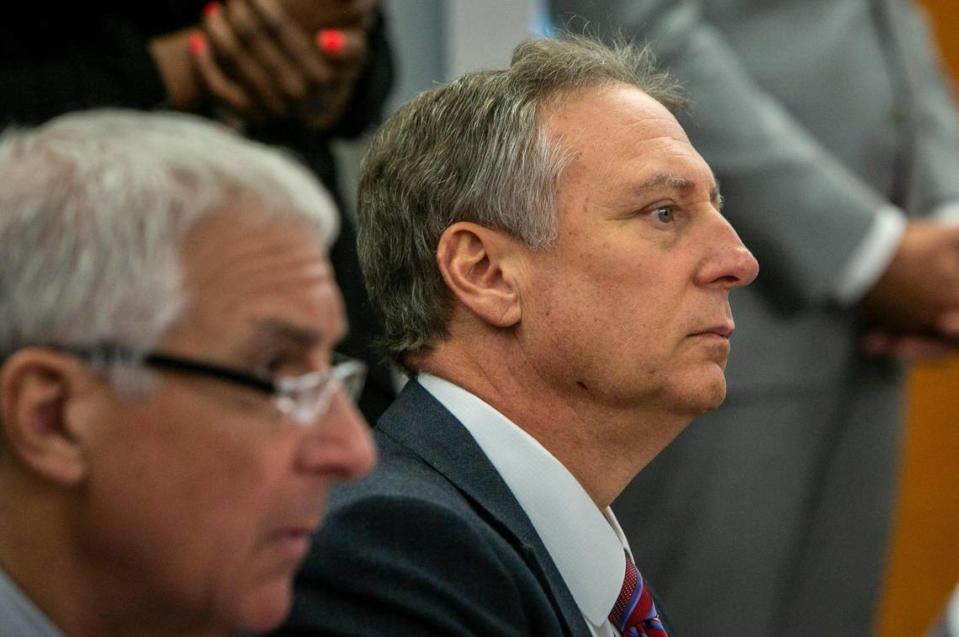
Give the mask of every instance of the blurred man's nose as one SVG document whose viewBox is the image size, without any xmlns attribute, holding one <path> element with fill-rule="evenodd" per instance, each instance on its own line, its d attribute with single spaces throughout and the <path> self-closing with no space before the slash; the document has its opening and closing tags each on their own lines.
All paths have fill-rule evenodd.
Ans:
<svg viewBox="0 0 959 637">
<path fill-rule="evenodd" d="M 360 478 L 370 472 L 376 462 L 376 452 L 369 426 L 353 402 L 341 389 L 334 396 L 327 412 L 309 429 L 308 439 L 300 453 L 300 467 L 304 470 L 344 480 Z"/>
</svg>

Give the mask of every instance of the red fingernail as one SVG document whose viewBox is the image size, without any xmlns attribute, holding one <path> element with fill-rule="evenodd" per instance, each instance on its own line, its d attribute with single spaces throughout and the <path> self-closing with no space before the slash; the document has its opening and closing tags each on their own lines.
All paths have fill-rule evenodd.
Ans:
<svg viewBox="0 0 959 637">
<path fill-rule="evenodd" d="M 205 52 L 207 48 L 206 40 L 203 34 L 199 33 L 194 33 L 189 36 L 188 43 L 188 47 L 191 54 L 198 55 Z"/>
<path fill-rule="evenodd" d="M 318 32 L 316 36 L 316 42 L 320 49 L 327 53 L 334 55 L 340 54 L 343 50 L 345 42 L 345 37 L 343 32 L 337 29 L 323 29 Z"/>
<path fill-rule="evenodd" d="M 208 17 L 214 16 L 220 12 L 221 8 L 220 3 L 214 0 L 204 5 L 203 10 L 203 14 Z"/>
</svg>

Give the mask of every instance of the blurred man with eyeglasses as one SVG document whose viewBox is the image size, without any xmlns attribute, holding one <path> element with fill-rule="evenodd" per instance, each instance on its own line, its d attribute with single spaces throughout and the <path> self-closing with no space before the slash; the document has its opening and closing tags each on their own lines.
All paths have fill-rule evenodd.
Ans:
<svg viewBox="0 0 959 637">
<path fill-rule="evenodd" d="M 330 485 L 367 473 L 375 456 L 366 426 L 344 388 L 362 386 L 362 365 L 333 359 L 333 349 L 346 332 L 343 304 L 326 255 L 338 221 L 331 199 L 306 171 L 288 157 L 187 116 L 105 111 L 63 116 L 33 130 L 7 130 L 0 140 L 0 448 L 0 633 L 15 635 L 203 635 L 269 629 L 289 612 L 292 576 L 322 518 Z"/>
</svg>

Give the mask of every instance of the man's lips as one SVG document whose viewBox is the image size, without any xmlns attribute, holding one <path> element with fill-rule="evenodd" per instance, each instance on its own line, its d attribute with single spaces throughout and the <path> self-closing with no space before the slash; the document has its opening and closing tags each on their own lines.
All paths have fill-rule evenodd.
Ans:
<svg viewBox="0 0 959 637">
<path fill-rule="evenodd" d="M 298 561 L 304 557 L 309 548 L 313 535 L 319 527 L 318 525 L 308 524 L 285 526 L 277 530 L 270 536 L 273 542 L 284 556 L 292 560 Z"/>
<path fill-rule="evenodd" d="M 722 323 L 699 330 L 691 333 L 690 336 L 713 336 L 728 339 L 733 333 L 736 326 L 732 323 Z"/>
<path fill-rule="evenodd" d="M 319 527 L 318 525 L 308 524 L 296 525 L 282 528 L 278 531 L 278 535 L 286 535 L 299 537 L 301 536 L 310 537 L 316 532 Z"/>
</svg>

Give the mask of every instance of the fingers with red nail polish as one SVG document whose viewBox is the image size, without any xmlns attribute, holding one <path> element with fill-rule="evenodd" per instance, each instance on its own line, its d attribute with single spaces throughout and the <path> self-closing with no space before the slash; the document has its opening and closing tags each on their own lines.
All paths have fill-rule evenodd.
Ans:
<svg viewBox="0 0 959 637">
<path fill-rule="evenodd" d="M 320 49 L 326 53 L 336 56 L 343 52 L 345 41 L 345 37 L 343 31 L 336 29 L 322 29 L 317 33 L 316 38 L 317 44 Z"/>
<path fill-rule="evenodd" d="M 345 109 L 367 57 L 367 33 L 360 21 L 343 22 L 327 21 L 315 32 L 287 12 L 288 0 L 213 0 L 203 5 L 199 33 L 189 37 L 187 44 L 197 75 L 205 86 L 206 93 L 224 112 L 231 111 L 250 123 L 276 119 L 295 118 L 312 130 L 325 130 L 334 124 Z M 334 0 L 293 0 L 304 4 L 303 9 L 322 13 L 334 4 Z M 372 15 L 372 0 L 349 0 L 358 15 Z"/>
<path fill-rule="evenodd" d="M 268 27 L 277 44 L 278 49 L 284 53 L 288 61 L 287 71 L 294 71 L 303 76 L 303 79 L 310 88 L 327 84 L 332 79 L 332 70 L 320 52 L 313 38 L 290 18 L 283 9 L 279 0 L 249 0 L 250 5 Z M 281 75 L 282 71 L 275 74 Z"/>
<path fill-rule="evenodd" d="M 190 35 L 188 41 L 188 47 L 191 54 L 195 56 L 203 54 L 207 52 L 208 48 L 207 40 L 203 34 L 198 32 Z"/>
<path fill-rule="evenodd" d="M 245 118 L 256 121 L 260 116 L 249 95 L 221 69 L 211 52 L 208 39 L 203 32 L 193 32 L 188 39 L 188 47 L 195 70 L 202 79 L 208 94 L 219 104 L 236 113 L 242 114 Z"/>
<path fill-rule="evenodd" d="M 356 28 L 326 28 L 316 32 L 314 40 L 317 48 L 324 53 L 327 59 L 338 64 L 348 63 L 362 65 L 365 59 L 366 51 L 366 31 Z"/>
</svg>

